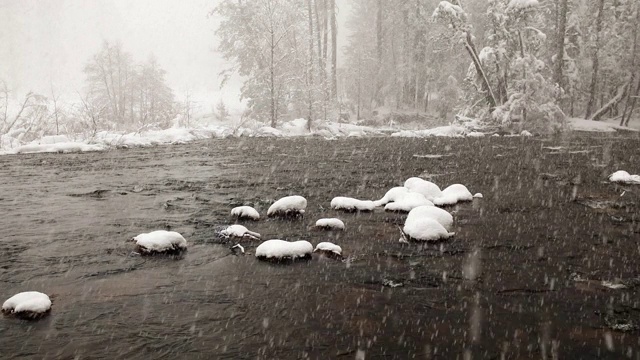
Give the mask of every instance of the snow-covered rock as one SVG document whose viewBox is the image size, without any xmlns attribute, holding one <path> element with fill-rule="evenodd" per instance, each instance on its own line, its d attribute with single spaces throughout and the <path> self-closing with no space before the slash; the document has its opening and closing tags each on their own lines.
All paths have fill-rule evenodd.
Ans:
<svg viewBox="0 0 640 360">
<path fill-rule="evenodd" d="M 420 241 L 436 241 L 449 238 L 455 234 L 449 232 L 435 219 L 428 217 L 413 217 L 410 219 L 408 218 L 405 222 L 403 232 L 413 240 Z"/>
<path fill-rule="evenodd" d="M 609 181 L 612 182 L 622 183 L 629 184 L 640 184 L 640 175 L 632 175 L 628 173 L 629 172 L 622 170 L 620 170 L 615 172 L 609 176 Z"/>
<path fill-rule="evenodd" d="M 174 231 L 156 230 L 149 233 L 145 233 L 138 235 L 132 239 L 137 245 L 140 252 L 144 254 L 154 253 L 173 252 L 186 250 L 187 246 L 187 242 L 182 235 Z"/>
<path fill-rule="evenodd" d="M 440 189 L 436 184 L 417 177 L 411 177 L 405 181 L 404 185 L 409 191 L 419 193 L 423 195 L 428 200 L 433 202 L 433 200 L 441 195 L 442 193 Z"/>
<path fill-rule="evenodd" d="M 318 244 L 317 244 L 314 250 L 314 252 L 321 252 L 330 253 L 341 256 L 342 255 L 342 251 L 341 247 L 337 245 L 330 242 L 322 242 Z"/>
<path fill-rule="evenodd" d="M 375 207 L 374 202 L 369 200 L 360 200 L 348 197 L 336 197 L 332 199 L 330 206 L 335 210 L 356 211 L 373 211 Z"/>
<path fill-rule="evenodd" d="M 280 137 L 284 136 L 282 132 L 282 131 L 279 130 L 272 127 L 266 126 L 265 126 L 256 130 L 254 134 L 255 137 Z"/>
<path fill-rule="evenodd" d="M 35 291 L 29 291 L 27 292 L 22 292 L 15 295 L 5 301 L 2 306 L 2 311 L 8 313 L 29 318 L 36 318 L 42 316 L 50 310 L 52 304 L 50 298 L 45 294 Z"/>
<path fill-rule="evenodd" d="M 447 189 L 442 190 L 442 194 L 433 201 L 435 205 L 439 206 L 448 205 L 453 205 L 459 202 L 464 201 L 473 201 L 473 196 L 465 186 L 461 184 L 453 184 L 446 188 Z"/>
<path fill-rule="evenodd" d="M 257 247 L 254 255 L 259 258 L 274 259 L 293 259 L 302 258 L 310 256 L 314 249 L 311 243 L 303 240 L 292 242 L 277 239 L 269 240 L 264 242 Z"/>
<path fill-rule="evenodd" d="M 331 229 L 344 230 L 345 226 L 344 222 L 339 219 L 335 218 L 325 218 L 317 220 L 315 226 L 319 228 Z"/>
<path fill-rule="evenodd" d="M 240 207 L 236 207 L 231 210 L 231 215 L 240 218 L 244 218 L 254 220 L 259 220 L 260 216 L 257 210 L 252 207 L 248 206 L 238 206 Z"/>
<path fill-rule="evenodd" d="M 401 197 L 408 193 L 409 193 L 409 189 L 403 186 L 404 187 L 394 187 L 387 191 L 385 195 L 380 199 L 374 202 L 375 207 L 379 206 L 383 206 L 389 203 L 397 200 Z"/>
<path fill-rule="evenodd" d="M 483 198 L 483 194 L 481 193 L 477 193 L 473 195 L 473 198 Z"/>
<path fill-rule="evenodd" d="M 409 212 L 413 209 L 419 206 L 435 206 L 431 201 L 427 200 L 423 194 L 415 192 L 409 192 L 396 199 L 396 201 L 388 203 L 385 207 L 385 211 Z"/>
<path fill-rule="evenodd" d="M 281 198 L 272 204 L 269 208 L 267 212 L 267 216 L 282 216 L 299 215 L 303 215 L 306 209 L 307 205 L 307 200 L 301 196 L 295 195 Z"/>
<path fill-rule="evenodd" d="M 429 218 L 436 220 L 439 223 L 448 231 L 452 229 L 453 223 L 453 216 L 447 211 L 437 207 L 433 206 L 420 206 L 413 209 L 409 212 L 405 223 L 411 223 L 419 221 L 420 219 Z"/>
<path fill-rule="evenodd" d="M 260 239 L 261 235 L 259 233 L 253 232 L 249 230 L 244 226 L 235 224 L 237 225 L 232 225 L 221 231 L 220 230 L 220 235 L 224 237 L 248 237 L 256 239 Z"/>
</svg>

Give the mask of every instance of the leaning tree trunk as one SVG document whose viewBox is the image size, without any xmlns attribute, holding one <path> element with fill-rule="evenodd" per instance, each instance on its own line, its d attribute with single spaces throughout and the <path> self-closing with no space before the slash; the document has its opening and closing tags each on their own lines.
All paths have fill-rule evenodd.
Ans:
<svg viewBox="0 0 640 360">
<path fill-rule="evenodd" d="M 605 0 L 599 0 L 599 5 L 598 14 L 596 20 L 596 32 L 595 47 L 593 55 L 593 66 L 592 77 L 590 87 L 590 95 L 588 103 L 585 118 L 592 118 L 592 110 L 595 106 L 596 96 L 597 83 L 599 67 L 599 60 L 598 56 L 600 44 L 600 34 L 602 30 L 602 26 Z"/>
<path fill-rule="evenodd" d="M 467 31 L 464 38 L 465 42 L 464 44 L 465 48 L 469 54 L 474 64 L 476 71 L 480 75 L 483 82 L 482 88 L 486 93 L 486 99 L 491 108 L 495 108 L 498 104 L 495 96 L 488 79 L 477 54 L 470 32 Z"/>
<path fill-rule="evenodd" d="M 588 119 L 592 120 L 600 120 L 606 113 L 612 109 L 623 99 L 627 92 L 629 88 L 629 83 L 627 80 L 622 86 L 618 88 L 617 93 L 610 101 L 605 104 L 598 110 Z"/>
</svg>

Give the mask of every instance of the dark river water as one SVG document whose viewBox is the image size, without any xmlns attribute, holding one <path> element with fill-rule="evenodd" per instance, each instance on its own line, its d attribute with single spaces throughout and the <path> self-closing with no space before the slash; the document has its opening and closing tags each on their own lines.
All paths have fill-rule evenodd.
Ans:
<svg viewBox="0 0 640 360">
<path fill-rule="evenodd" d="M 606 176 L 617 170 L 640 173 L 640 141 L 637 136 L 616 138 L 600 135 L 546 140 L 528 138 L 436 139 L 291 139 L 211 140 L 182 145 L 77 154 L 41 154 L 0 157 L 0 302 L 21 291 L 37 290 L 51 295 L 54 306 L 49 316 L 36 322 L 0 315 L 0 358 L 97 359 L 199 359 L 411 359 L 602 359 L 640 358 L 640 186 L 608 184 Z M 335 195 L 375 200 L 410 176 L 422 176 L 443 187 L 459 182 L 485 197 L 446 209 L 454 213 L 456 237 L 438 244 L 399 244 L 404 215 L 377 210 L 372 213 L 338 213 L 328 206 Z M 228 215 L 234 206 L 253 205 L 263 216 L 271 202 L 285 195 L 305 195 L 309 205 L 303 220 L 263 219 L 242 224 L 270 239 L 332 241 L 342 246 L 346 261 L 318 257 L 296 263 L 261 262 L 251 255 L 259 242 L 242 240 L 248 255 L 232 255 L 231 243 L 217 237 L 215 232 L 235 221 Z M 129 238 L 159 228 L 181 232 L 190 244 L 182 256 L 138 256 Z M 321 217 L 339 217 L 346 223 L 346 231 L 338 233 L 314 230 L 312 225 Z M 627 286 L 619 290 L 603 286 L 602 280 Z"/>
</svg>

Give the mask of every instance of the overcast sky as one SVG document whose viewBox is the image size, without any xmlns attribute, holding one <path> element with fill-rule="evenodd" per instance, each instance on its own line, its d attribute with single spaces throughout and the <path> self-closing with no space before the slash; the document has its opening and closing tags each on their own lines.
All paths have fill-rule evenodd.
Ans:
<svg viewBox="0 0 640 360">
<path fill-rule="evenodd" d="M 221 97 L 232 107 L 238 107 L 240 79 L 236 79 L 220 90 L 218 73 L 228 65 L 216 51 L 217 43 L 214 32 L 220 20 L 207 16 L 219 1 L 210 0 L 0 0 L 0 78 L 5 80 L 14 93 L 21 94 L 31 90 L 48 95 L 52 83 L 57 92 L 71 94 L 82 90 L 84 81 L 82 70 L 89 58 L 100 49 L 103 40 L 120 41 L 128 52 L 132 53 L 136 61 L 143 61 L 152 53 L 156 55 L 160 64 L 167 72 L 167 81 L 179 97 L 189 91 L 208 108 Z M 343 30 L 348 11 L 340 11 L 339 18 L 339 30 Z M 343 10 L 346 6 L 346 0 L 337 1 Z"/>
</svg>

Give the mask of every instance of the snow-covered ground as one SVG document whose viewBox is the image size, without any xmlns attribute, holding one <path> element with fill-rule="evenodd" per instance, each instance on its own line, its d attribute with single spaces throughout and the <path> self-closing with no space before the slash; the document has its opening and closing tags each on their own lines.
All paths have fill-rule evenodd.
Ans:
<svg viewBox="0 0 640 360">
<path fill-rule="evenodd" d="M 182 144 L 202 139 L 236 137 L 296 137 L 311 136 L 329 139 L 352 137 L 366 137 L 385 136 L 415 138 L 442 137 L 459 138 L 481 138 L 488 134 L 493 134 L 491 130 L 486 129 L 482 123 L 474 119 L 462 118 L 452 124 L 428 129 L 405 129 L 397 127 L 375 127 L 336 122 L 314 123 L 311 132 L 307 128 L 306 119 L 298 119 L 283 123 L 277 128 L 255 124 L 244 127 L 228 122 L 218 122 L 192 127 L 176 127 L 160 130 L 149 129 L 131 133 L 102 131 L 90 136 L 78 134 L 46 136 L 28 143 L 21 142 L 19 135 L 7 134 L 0 136 L 0 155 L 49 152 L 58 152 L 62 153 L 73 152 L 101 151 L 116 147 L 142 147 L 167 144 Z M 569 128 L 576 131 L 599 132 L 640 131 L 640 120 L 634 120 L 629 127 L 619 127 L 617 120 L 595 121 L 574 118 L 568 120 Z M 531 136 L 529 132 L 521 132 L 519 136 Z"/>
</svg>

